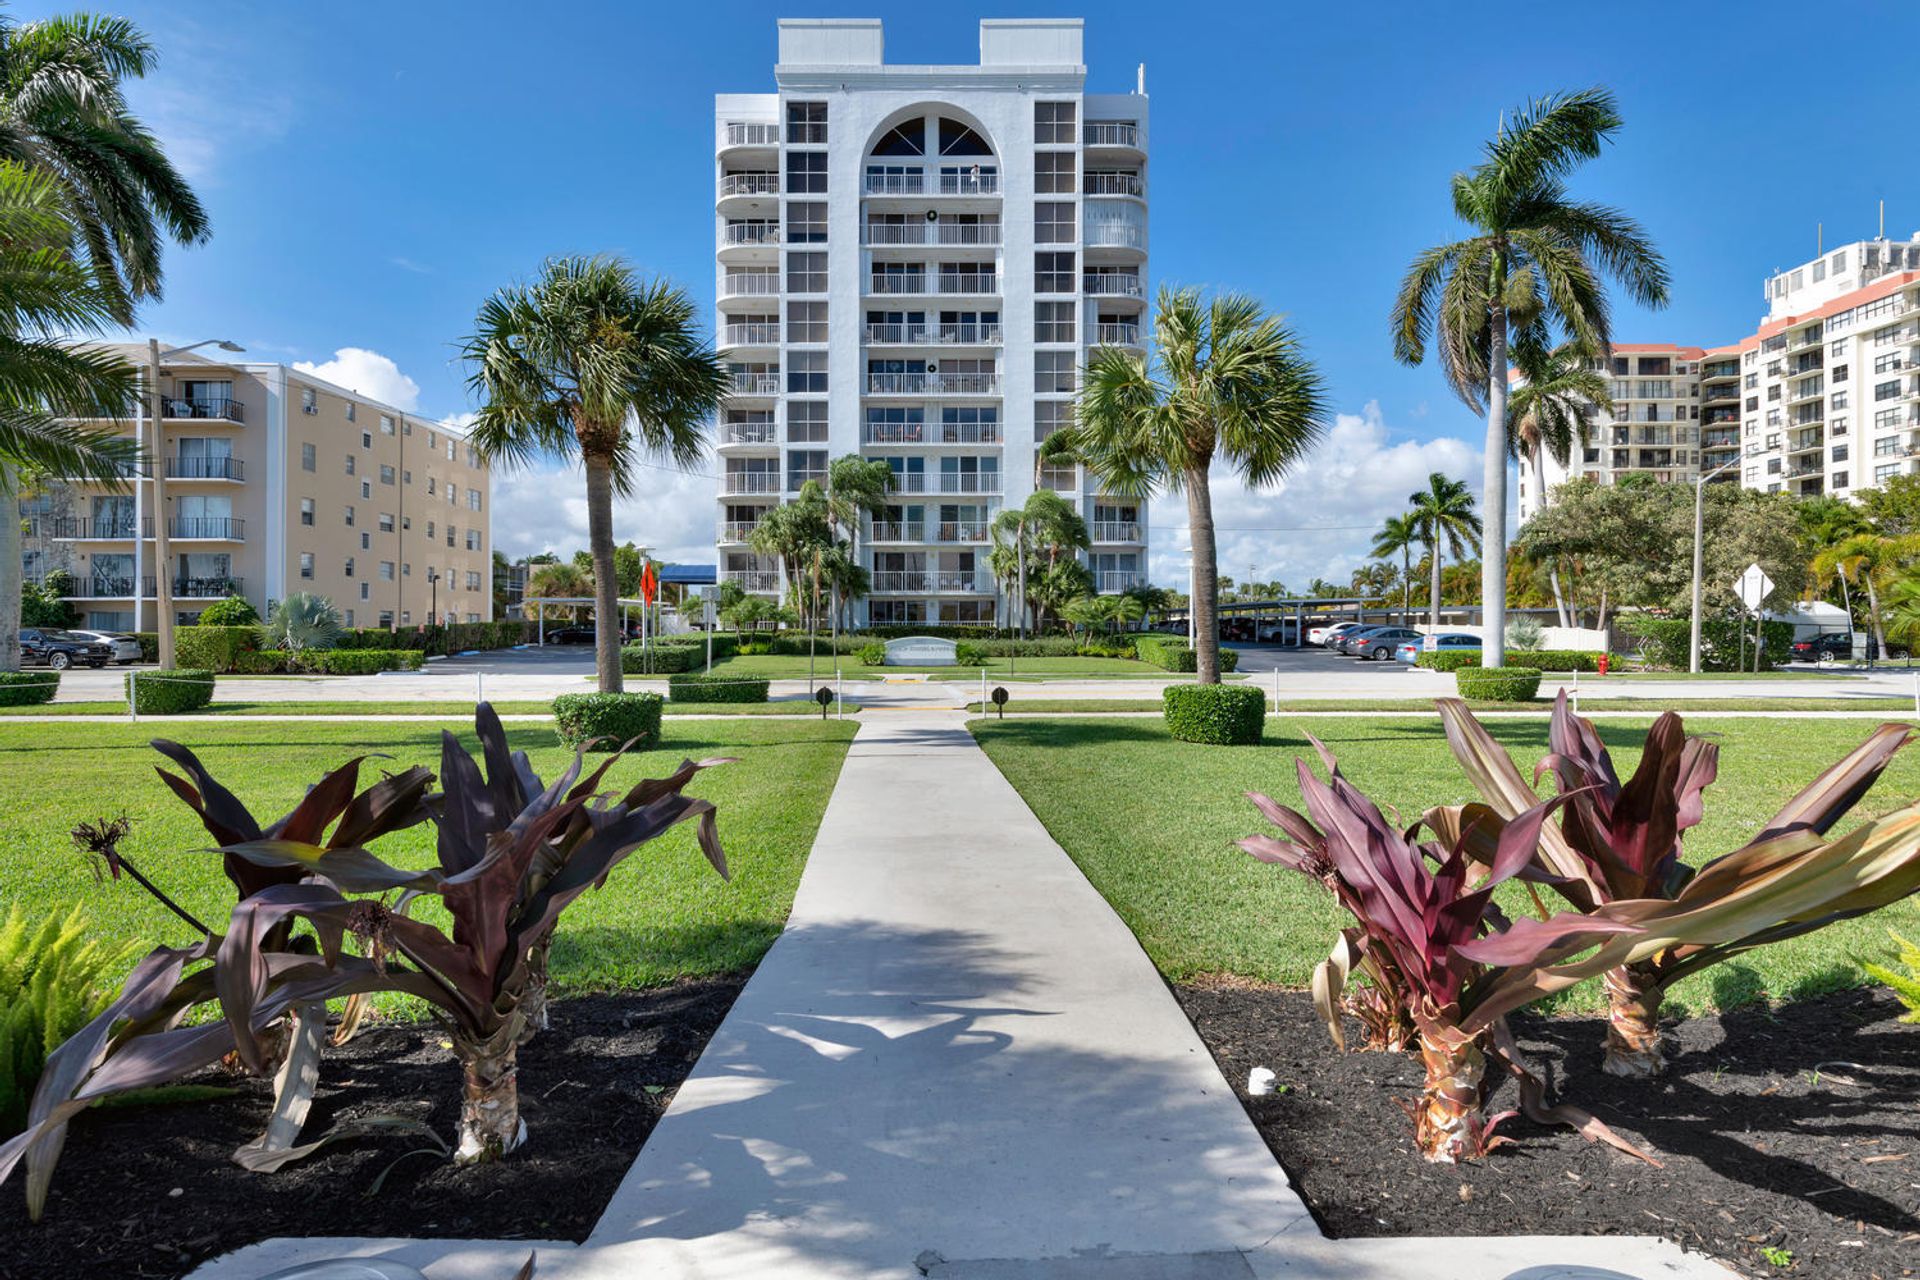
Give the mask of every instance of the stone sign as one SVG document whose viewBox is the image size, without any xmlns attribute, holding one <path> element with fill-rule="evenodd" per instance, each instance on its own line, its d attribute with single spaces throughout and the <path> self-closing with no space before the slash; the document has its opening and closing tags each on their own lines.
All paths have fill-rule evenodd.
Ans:
<svg viewBox="0 0 1920 1280">
<path fill-rule="evenodd" d="M 957 649 L 954 641 L 937 637 L 924 636 L 899 638 L 886 642 L 885 666 L 957 666 Z"/>
</svg>

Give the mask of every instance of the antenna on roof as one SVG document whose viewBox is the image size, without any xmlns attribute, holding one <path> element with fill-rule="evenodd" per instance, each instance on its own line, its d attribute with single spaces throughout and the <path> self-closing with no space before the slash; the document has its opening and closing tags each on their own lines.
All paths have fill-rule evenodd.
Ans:
<svg viewBox="0 0 1920 1280">
<path fill-rule="evenodd" d="M 1823 256 L 1824 251 L 1823 242 L 1823 222 L 1817 222 L 1816 227 L 1816 257 Z"/>
<path fill-rule="evenodd" d="M 1878 201 L 1879 213 L 1879 228 L 1876 238 L 1884 239 L 1885 235 L 1884 216 L 1884 197 Z"/>
<path fill-rule="evenodd" d="M 1138 96 L 1146 96 L 1144 62 L 1138 64 L 1137 69 L 1137 85 L 1136 92 Z"/>
</svg>

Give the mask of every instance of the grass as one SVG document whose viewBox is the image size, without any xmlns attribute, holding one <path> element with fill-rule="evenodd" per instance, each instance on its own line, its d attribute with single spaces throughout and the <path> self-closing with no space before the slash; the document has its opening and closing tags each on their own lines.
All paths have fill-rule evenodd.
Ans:
<svg viewBox="0 0 1920 1280">
<path fill-rule="evenodd" d="M 1015 659 L 1012 676 L 1023 678 L 1164 679 L 1173 675 L 1164 669 L 1132 659 L 1064 656 Z M 889 675 L 927 674 L 963 681 L 978 681 L 983 670 L 990 679 L 1009 679 L 1009 659 L 991 658 L 981 667 L 864 666 L 852 655 L 842 653 L 837 661 L 844 680 L 882 679 Z M 742 655 L 713 664 L 714 675 L 780 679 L 806 679 L 809 661 L 804 655 Z M 835 655 L 823 652 L 816 661 L 815 675 L 830 680 L 835 669 Z"/>
<path fill-rule="evenodd" d="M 977 740 L 1055 837 L 1129 925 L 1160 969 L 1173 981 L 1218 974 L 1302 987 L 1347 921 L 1321 887 L 1288 870 L 1257 863 L 1231 841 L 1268 828 L 1242 793 L 1255 789 L 1300 808 L 1293 758 L 1309 749 L 1302 722 L 1270 720 L 1267 743 L 1259 748 L 1222 748 L 1174 742 L 1160 723 L 1148 720 L 1042 719 L 972 721 Z M 1739 846 L 1794 793 L 1866 735 L 1869 725 L 1846 721 L 1704 720 L 1693 725 L 1721 743 L 1719 780 L 1706 792 L 1706 819 L 1686 837 L 1691 860 L 1702 860 Z M 1912 898 L 1887 910 L 1749 953 L 1677 985 L 1671 1000 L 1678 1009 L 1727 1008 L 1762 998 L 1791 998 L 1856 985 L 1866 980 L 1857 960 L 1890 956 L 1887 927 L 1909 935 L 1920 928 L 1920 906 Z M 1430 806 L 1473 799 L 1435 720 L 1354 718 L 1313 721 L 1310 729 L 1336 753 L 1347 776 L 1376 801 L 1411 818 Z M 1861 818 L 1889 810 L 1920 793 L 1920 746 L 1904 751 L 1854 813 Z M 1546 722 L 1490 719 L 1486 727 L 1527 770 L 1545 752 Z M 1597 726 L 1623 776 L 1636 764 L 1647 724 L 1602 719 Z M 1597 980 L 1560 995 L 1558 1005 L 1589 1010 L 1600 1004 Z M 1503 898 L 1512 912 L 1525 910 L 1523 892 Z"/>
<path fill-rule="evenodd" d="M 1902 717 L 1916 714 L 1912 697 L 1821 698 L 1816 696 L 1800 697 L 1651 698 L 1598 696 L 1582 704 L 1581 711 L 1852 711 L 1875 712 Z M 1101 712 L 1158 712 L 1163 708 L 1160 699 L 1130 698 L 1057 699 L 1040 698 L 1026 699 L 1010 698 L 1006 709 L 1011 713 L 1083 714 Z M 1282 712 L 1371 712 L 1416 715 L 1433 715 L 1432 700 L 1425 698 L 1394 699 L 1315 699 L 1283 700 L 1277 709 Z M 1468 702 L 1474 711 L 1551 713 L 1552 701 L 1539 698 L 1531 703 Z M 977 714 L 984 710 L 981 702 L 970 702 L 968 710 Z"/>
<path fill-rule="evenodd" d="M 330 715 L 381 716 L 440 716 L 470 721 L 475 706 L 471 701 L 371 702 L 347 701 L 238 701 L 214 703 L 193 714 L 206 716 L 268 715 L 292 717 Z M 802 699 L 758 704 L 664 703 L 664 715 L 819 716 L 818 705 Z M 0 707 L 0 717 L 36 715 L 126 715 L 125 701 L 80 701 L 16 707 Z M 500 715 L 521 714 L 552 715 L 551 701 L 504 701 L 491 704 Z M 860 708 L 849 702 L 842 709 L 850 715 Z"/>
<path fill-rule="evenodd" d="M 84 856 L 71 848 L 66 833 L 76 822 L 125 811 L 134 831 L 122 847 L 141 870 L 201 919 L 219 927 L 234 899 L 197 817 L 158 779 L 150 737 L 162 732 L 190 747 L 264 822 L 279 818 L 326 771 L 361 753 L 385 753 L 362 770 L 424 763 L 438 771 L 440 726 L 421 724 L 197 724 L 0 726 L 0 898 L 32 902 L 39 909 L 82 898 L 103 933 L 148 947 L 191 942 L 187 928 L 130 881 L 98 883 Z M 688 790 L 716 802 L 733 879 L 723 882 L 698 854 L 690 828 L 680 828 L 623 862 L 603 889 L 588 894 L 567 911 L 552 953 L 556 985 L 572 991 L 645 987 L 687 976 L 735 971 L 755 963 L 783 928 L 809 849 L 854 730 L 850 722 L 793 722 L 689 721 L 664 726 L 662 747 L 618 762 L 608 780 L 615 786 L 668 771 L 684 757 L 734 756 L 736 762 L 703 773 Z M 546 725 L 508 724 L 508 738 L 549 781 L 570 757 Z M 377 841 L 375 851 L 404 866 L 431 865 L 433 826 L 424 824 Z M 429 899 L 423 917 L 445 925 L 444 913 Z"/>
</svg>

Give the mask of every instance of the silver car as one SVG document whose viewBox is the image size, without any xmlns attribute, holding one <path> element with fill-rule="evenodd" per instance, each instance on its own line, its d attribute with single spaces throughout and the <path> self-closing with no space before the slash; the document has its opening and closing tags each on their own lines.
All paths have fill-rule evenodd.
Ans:
<svg viewBox="0 0 1920 1280">
<path fill-rule="evenodd" d="M 113 663 L 124 665 L 131 664 L 142 660 L 142 650 L 139 640 L 133 635 L 95 630 L 69 629 L 69 634 L 108 645 L 111 651 Z"/>
</svg>

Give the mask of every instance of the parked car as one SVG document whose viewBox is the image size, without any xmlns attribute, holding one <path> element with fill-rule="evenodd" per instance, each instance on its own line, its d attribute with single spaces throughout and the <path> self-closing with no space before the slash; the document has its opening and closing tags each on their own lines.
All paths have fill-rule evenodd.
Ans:
<svg viewBox="0 0 1920 1280">
<path fill-rule="evenodd" d="M 1339 637 L 1350 631 L 1361 628 L 1362 624 L 1354 622 L 1341 623 L 1318 626 L 1310 628 L 1308 634 L 1309 643 L 1330 649 L 1334 648 Z"/>
<path fill-rule="evenodd" d="M 1358 633 L 1349 643 L 1346 651 L 1351 655 L 1366 660 L 1388 660 L 1392 658 L 1397 647 L 1404 642 L 1419 640 L 1422 634 L 1411 628 L 1394 626 L 1375 629 L 1365 633 Z"/>
<path fill-rule="evenodd" d="M 141 646 L 137 637 L 129 634 L 85 629 L 70 629 L 67 634 L 109 645 L 114 663 L 125 665 L 140 661 L 143 655 Z"/>
<path fill-rule="evenodd" d="M 1435 650 L 1440 651 L 1454 651 L 1465 650 L 1477 652 L 1482 648 L 1481 637 L 1469 634 L 1441 634 L 1435 638 Z M 1425 651 L 1425 637 L 1400 644 L 1396 652 L 1396 659 L 1410 665 L 1416 663 L 1420 654 Z"/>
<path fill-rule="evenodd" d="M 1356 656 L 1360 652 L 1356 644 L 1378 632 L 1394 628 L 1389 624 L 1368 624 L 1342 633 L 1334 639 L 1332 646 L 1336 652 L 1349 656 Z"/>
<path fill-rule="evenodd" d="M 1792 659 L 1796 661 L 1844 661 L 1851 657 L 1852 649 L 1852 637 L 1846 632 L 1830 632 L 1820 634 L 1808 639 L 1796 641 L 1791 646 Z"/>
<path fill-rule="evenodd" d="M 1258 640 L 1262 643 L 1291 644 L 1295 642 L 1296 626 L 1294 620 L 1288 619 L 1261 622 L 1258 627 Z"/>
<path fill-rule="evenodd" d="M 545 633 L 545 642 L 551 644 L 594 644 L 596 640 L 596 632 L 593 626 L 573 625 L 554 629 L 548 629 Z"/>
<path fill-rule="evenodd" d="M 64 670 L 78 663 L 99 669 L 112 661 L 112 650 L 106 643 L 91 640 L 60 630 L 24 628 L 19 632 L 23 663 L 45 664 L 55 670 Z"/>
</svg>

